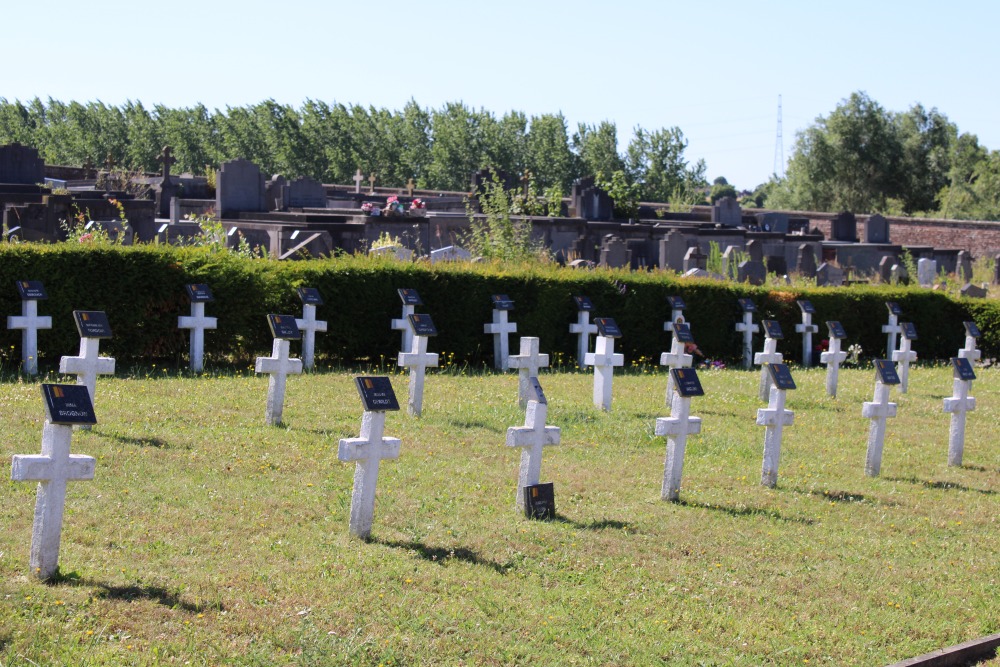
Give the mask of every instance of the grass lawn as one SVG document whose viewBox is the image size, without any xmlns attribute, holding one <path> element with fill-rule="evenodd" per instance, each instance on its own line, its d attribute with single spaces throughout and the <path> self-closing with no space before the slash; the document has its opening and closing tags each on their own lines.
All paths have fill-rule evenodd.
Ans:
<svg viewBox="0 0 1000 667">
<path fill-rule="evenodd" d="M 796 422 L 786 429 L 777 489 L 759 486 L 764 429 L 755 425 L 758 373 L 733 370 L 702 372 L 706 396 L 692 400 L 692 414 L 703 418 L 702 434 L 689 438 L 680 503 L 660 501 L 665 440 L 653 436 L 655 417 L 664 416 L 665 375 L 657 370 L 616 376 L 613 410 L 605 414 L 591 405 L 592 375 L 566 372 L 542 375 L 551 424 L 561 427 L 561 446 L 546 449 L 541 479 L 555 483 L 558 520 L 531 522 L 513 512 L 519 452 L 504 446 L 506 427 L 523 424 L 515 375 L 428 374 L 421 419 L 390 412 L 385 435 L 402 438 L 401 458 L 382 463 L 372 541 L 351 539 L 347 526 L 354 466 L 336 460 L 338 439 L 357 436 L 362 409 L 349 372 L 326 371 L 289 379 L 282 428 L 263 425 L 267 380 L 245 371 L 192 377 L 152 368 L 97 381 L 97 427 L 73 435 L 73 452 L 97 457 L 95 481 L 71 483 L 62 537 L 60 581 L 43 585 L 27 575 L 35 484 L 0 481 L 0 665 L 67 664 L 346 665 L 640 665 L 882 665 L 1000 630 L 998 499 L 1000 475 L 998 371 L 982 368 L 972 390 L 979 408 L 969 415 L 964 468 L 947 468 L 949 416 L 942 412 L 942 399 L 951 394 L 951 367 L 921 365 L 912 370 L 908 395 L 892 391 L 900 414 L 888 424 L 881 478 L 863 476 L 868 420 L 861 418 L 861 404 L 873 396 L 874 370 L 843 370 L 837 399 L 826 398 L 824 369 L 792 369 L 799 388 L 787 397 Z M 0 461 L 9 471 L 10 455 L 39 453 L 43 414 L 39 385 L 8 378 L 0 386 L 4 427 Z M 406 376 L 393 375 L 396 393 L 405 407 Z"/>
</svg>

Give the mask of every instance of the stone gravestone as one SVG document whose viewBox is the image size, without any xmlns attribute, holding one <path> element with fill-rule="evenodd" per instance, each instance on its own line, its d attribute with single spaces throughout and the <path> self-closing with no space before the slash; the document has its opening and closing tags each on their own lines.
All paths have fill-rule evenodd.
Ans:
<svg viewBox="0 0 1000 667">
<path fill-rule="evenodd" d="M 816 283 L 818 287 L 829 286 L 836 287 L 844 285 L 844 275 L 843 270 L 828 263 L 824 262 L 817 269 L 815 274 L 816 278 Z"/>
<path fill-rule="evenodd" d="M 848 212 L 843 212 L 831 220 L 831 240 L 835 241 L 848 242 L 853 243 L 858 241 L 857 236 L 857 228 L 855 214 Z"/>
<path fill-rule="evenodd" d="M 900 263 L 895 263 L 890 270 L 890 282 L 894 285 L 908 285 L 910 278 L 906 266 Z"/>
<path fill-rule="evenodd" d="M 391 320 L 391 326 L 392 330 L 398 330 L 402 332 L 401 352 L 406 352 L 412 348 L 412 341 L 413 333 L 409 316 L 415 313 L 415 306 L 424 305 L 418 293 L 415 289 L 407 288 L 402 288 L 397 290 L 402 302 L 402 313 L 401 318 Z"/>
<path fill-rule="evenodd" d="M 910 364 L 917 360 L 917 353 L 911 350 L 912 341 L 917 339 L 917 335 L 915 327 L 912 323 L 902 322 L 900 325 L 901 335 L 899 349 L 892 353 L 892 360 L 899 363 L 900 390 L 903 394 L 907 393 Z"/>
<path fill-rule="evenodd" d="M 725 227 L 738 227 L 742 225 L 742 210 L 735 198 L 731 197 L 723 197 L 716 202 L 712 208 L 712 213 L 711 222 L 720 224 Z"/>
<path fill-rule="evenodd" d="M 888 312 L 888 323 L 881 327 L 882 332 L 887 334 L 886 356 L 891 357 L 896 347 L 897 336 L 901 331 L 898 318 L 902 314 L 902 310 L 897 302 L 885 302 Z"/>
<path fill-rule="evenodd" d="M 766 272 L 772 274 L 776 274 L 780 276 L 784 276 L 788 274 L 787 261 L 784 256 L 776 255 L 770 255 L 766 257 Z"/>
<path fill-rule="evenodd" d="M 588 352 L 585 357 L 585 365 L 594 367 L 594 376 L 593 399 L 594 405 L 605 411 L 610 411 L 612 399 L 613 368 L 625 365 L 623 355 L 614 352 L 614 340 L 622 335 L 613 318 L 596 318 L 595 323 L 599 329 L 594 353 Z"/>
<path fill-rule="evenodd" d="M 494 308 L 492 312 L 492 322 L 484 324 L 484 333 L 494 335 L 494 368 L 505 371 L 509 369 L 509 334 L 517 333 L 517 325 L 513 322 L 508 322 L 508 312 L 514 309 L 514 303 L 505 293 L 491 296 Z"/>
<path fill-rule="evenodd" d="M 0 184 L 35 185 L 45 182 L 45 169 L 43 160 L 39 156 L 39 150 L 16 143 L 0 146 Z"/>
<path fill-rule="evenodd" d="M 878 267 L 878 271 L 881 282 L 888 285 L 891 281 L 892 266 L 896 263 L 895 258 L 888 256 L 883 256 L 879 262 Z"/>
<path fill-rule="evenodd" d="M 839 367 L 847 359 L 847 353 L 840 350 L 842 342 L 846 337 L 846 333 L 839 321 L 827 321 L 827 325 L 829 333 L 829 347 L 827 351 L 820 354 L 820 362 L 827 365 L 826 384 L 827 394 L 832 397 L 836 397 L 839 377 Z"/>
<path fill-rule="evenodd" d="M 39 300 L 48 299 L 42 281 L 17 281 L 17 286 L 22 302 L 22 316 L 7 316 L 7 328 L 13 330 L 22 329 L 22 371 L 28 375 L 38 375 L 38 355 L 37 334 L 38 330 L 52 328 L 52 316 L 39 316 L 37 310 Z"/>
<path fill-rule="evenodd" d="M 811 302 L 807 300 L 798 300 L 797 304 L 800 308 L 802 320 L 800 324 L 795 324 L 795 331 L 802 334 L 802 364 L 807 368 L 812 366 L 812 335 L 818 332 L 818 326 L 812 323 L 812 317 L 815 312 L 815 308 Z"/>
<path fill-rule="evenodd" d="M 796 388 L 788 367 L 780 363 L 766 365 L 772 379 L 767 408 L 758 409 L 756 423 L 765 427 L 764 449 L 761 484 L 773 488 L 777 482 L 783 428 L 794 424 L 794 412 L 785 409 L 786 392 Z"/>
<path fill-rule="evenodd" d="M 206 330 L 217 328 L 217 317 L 205 317 L 205 304 L 214 300 L 209 286 L 205 284 L 189 284 L 185 286 L 191 303 L 191 315 L 178 317 L 178 329 L 190 329 L 190 371 L 199 372 L 203 370 L 204 345 L 204 334 Z"/>
<path fill-rule="evenodd" d="M 886 244 L 890 243 L 889 222 L 881 214 L 874 214 L 868 218 L 865 224 L 865 235 L 864 242 L 871 244 Z"/>
<path fill-rule="evenodd" d="M 301 340 L 301 335 L 294 317 L 289 315 L 268 314 L 268 323 L 273 335 L 272 357 L 257 357 L 255 367 L 256 374 L 270 374 L 265 415 L 265 422 L 269 425 L 281 424 L 286 385 L 287 374 L 300 374 L 302 370 L 302 360 L 289 358 L 290 340 Z"/>
<path fill-rule="evenodd" d="M 807 244 L 799 244 L 797 251 L 796 265 L 798 271 L 801 276 L 811 278 L 815 277 L 817 266 L 815 253 L 811 245 Z"/>
<path fill-rule="evenodd" d="M 265 202 L 270 210 L 283 211 L 288 208 L 288 194 L 287 180 L 279 174 L 277 174 L 265 183 Z"/>
<path fill-rule="evenodd" d="M 101 311 L 74 311 L 73 315 L 81 338 L 79 355 L 75 357 L 64 356 L 60 358 L 59 373 L 77 375 L 77 385 L 86 386 L 92 403 L 95 403 L 96 381 L 98 375 L 109 375 L 115 373 L 115 358 L 99 356 L 100 339 L 111 339 L 112 333 L 106 314 Z"/>
<path fill-rule="evenodd" d="M 537 377 L 531 376 L 528 381 L 525 421 L 524 426 L 507 428 L 506 446 L 522 448 L 515 502 L 518 511 L 524 511 L 529 504 L 525 499 L 526 489 L 539 484 L 542 459 L 544 447 L 560 444 L 560 427 L 546 425 L 547 413 L 547 401 Z"/>
<path fill-rule="evenodd" d="M 707 261 L 708 257 L 702 252 L 698 246 L 689 247 L 683 259 L 683 271 L 686 273 L 694 269 L 706 270 L 707 266 Z"/>
<path fill-rule="evenodd" d="M 943 411 L 951 414 L 949 434 L 948 466 L 961 466 L 963 458 L 966 420 L 966 412 L 975 410 L 976 404 L 976 399 L 968 395 L 971 387 L 971 382 L 977 378 L 968 359 L 960 358 L 952 358 L 954 372 L 953 389 L 952 397 L 944 399 Z"/>
<path fill-rule="evenodd" d="M 666 236 L 659 241 L 659 246 L 660 268 L 681 271 L 684 269 L 684 259 L 688 249 L 687 241 L 684 237 L 683 233 L 675 229 L 671 229 Z"/>
<path fill-rule="evenodd" d="M 217 173 L 216 200 L 216 214 L 221 218 L 242 212 L 267 212 L 265 179 L 258 166 L 252 162 L 242 159 L 237 159 L 222 163 Z"/>
<path fill-rule="evenodd" d="M 576 304 L 578 312 L 578 318 L 576 323 L 571 323 L 569 326 L 570 333 L 577 334 L 578 338 L 577 351 L 577 362 L 580 369 L 585 369 L 585 359 L 586 355 L 589 350 L 590 336 L 597 333 L 597 326 L 590 323 L 590 313 L 593 309 L 593 305 L 590 299 L 585 296 L 573 296 L 574 300 Z"/>
<path fill-rule="evenodd" d="M 311 370 L 314 366 L 315 342 L 315 333 L 320 332 L 325 332 L 329 329 L 326 321 L 316 319 L 316 310 L 319 305 L 323 305 L 323 299 L 318 289 L 309 287 L 298 287 L 297 292 L 303 307 L 303 316 L 295 321 L 302 335 L 302 361 L 304 370 Z"/>
<path fill-rule="evenodd" d="M 961 296 L 971 298 L 986 298 L 988 295 L 988 290 L 984 287 L 977 286 L 970 283 L 963 286 L 960 290 Z"/>
<path fill-rule="evenodd" d="M 901 383 L 893 364 L 890 360 L 876 360 L 875 365 L 877 373 L 873 401 L 863 403 L 862 417 L 870 419 L 870 424 L 866 455 L 865 475 L 876 478 L 880 473 L 886 426 L 886 419 L 896 417 L 897 411 L 897 404 L 889 402 L 891 386 Z"/>
<path fill-rule="evenodd" d="M 29 560 L 30 574 L 42 580 L 48 580 L 58 574 L 58 562 L 62 523 L 68 480 L 93 480 L 96 463 L 94 457 L 70 454 L 73 425 L 90 426 L 97 423 L 89 393 L 84 386 L 43 384 L 41 388 L 45 400 L 46 420 L 43 429 L 41 455 L 13 455 L 11 481 L 38 481 Z"/>
<path fill-rule="evenodd" d="M 759 213 L 755 214 L 758 227 L 761 231 L 770 232 L 789 233 L 789 214 L 773 212 L 766 213 Z"/>
<path fill-rule="evenodd" d="M 766 282 L 767 270 L 763 262 L 750 260 L 739 263 L 737 271 L 737 282 L 749 282 L 749 284 L 756 286 L 761 286 Z"/>
<path fill-rule="evenodd" d="M 471 253 L 465 249 L 454 245 L 450 245 L 431 251 L 429 257 L 432 264 L 444 261 L 466 261 L 471 260 Z"/>
<path fill-rule="evenodd" d="M 966 283 L 971 282 L 973 275 L 973 260 L 971 255 L 968 251 L 962 250 L 957 254 L 956 268 L 957 266 L 956 272 L 960 280 Z"/>
<path fill-rule="evenodd" d="M 288 199 L 288 206 L 295 208 L 327 208 L 327 202 L 326 190 L 320 182 L 307 177 L 300 177 L 293 180 L 287 185 Z"/>
<path fill-rule="evenodd" d="M 763 249 L 763 245 L 761 241 L 757 239 L 750 239 L 745 246 L 745 252 L 751 261 L 763 262 L 764 258 Z"/>
<path fill-rule="evenodd" d="M 922 258 L 917 260 L 917 278 L 920 286 L 926 288 L 931 288 L 937 275 L 937 263 L 933 259 Z"/>
<path fill-rule="evenodd" d="M 519 355 L 509 355 L 508 366 L 519 370 L 518 396 L 519 405 L 523 408 L 527 405 L 531 391 L 531 378 L 537 378 L 539 369 L 549 367 L 549 354 L 539 354 L 539 339 L 535 337 L 521 337 L 520 342 Z"/>
<path fill-rule="evenodd" d="M 627 245 L 623 240 L 613 235 L 609 234 L 605 236 L 601 247 L 599 265 L 611 268 L 616 268 L 629 267 L 631 260 L 631 252 L 628 250 Z"/>
<path fill-rule="evenodd" d="M 752 300 L 748 298 L 739 298 L 738 302 L 742 315 L 742 322 L 736 323 L 735 328 L 736 331 L 743 334 L 743 362 L 744 368 L 749 369 L 751 368 L 753 356 L 752 347 L 752 338 L 753 334 L 759 332 L 759 326 L 753 323 L 753 314 L 756 310 L 756 306 Z"/>
<path fill-rule="evenodd" d="M 675 389 L 670 399 L 671 416 L 666 418 L 657 418 L 654 431 L 655 436 L 667 436 L 667 446 L 664 475 L 661 490 L 661 500 L 677 501 L 679 497 L 687 435 L 701 433 L 701 418 L 690 416 L 690 402 L 692 397 L 705 395 L 695 370 L 690 368 L 677 368 L 670 371 Z"/>
<path fill-rule="evenodd" d="M 574 182 L 571 193 L 571 200 L 576 216 L 590 220 L 611 220 L 613 216 L 613 201 L 605 190 L 595 185 L 595 179 L 591 177 L 585 177 Z"/>
<path fill-rule="evenodd" d="M 439 363 L 439 354 L 427 352 L 428 337 L 437 335 L 437 331 L 430 316 L 425 314 L 410 314 L 409 318 L 413 332 L 412 347 L 409 353 L 399 353 L 397 361 L 398 367 L 410 367 L 408 403 L 408 413 L 419 417 L 422 412 L 422 399 L 425 375 L 425 368 L 430 367 L 437 367 Z"/>
<path fill-rule="evenodd" d="M 386 411 L 397 411 L 399 407 L 388 377 L 356 377 L 355 381 L 364 409 L 359 437 L 339 440 L 338 459 L 345 462 L 356 461 L 351 503 L 349 528 L 350 534 L 364 540 L 369 539 L 373 520 L 379 464 L 382 459 L 395 459 L 399 457 L 401 442 L 398 438 L 384 437 Z"/>
<path fill-rule="evenodd" d="M 730 279 L 734 279 L 737 274 L 737 259 L 740 249 L 734 245 L 729 245 L 722 254 L 722 271 L 725 278 Z"/>
</svg>

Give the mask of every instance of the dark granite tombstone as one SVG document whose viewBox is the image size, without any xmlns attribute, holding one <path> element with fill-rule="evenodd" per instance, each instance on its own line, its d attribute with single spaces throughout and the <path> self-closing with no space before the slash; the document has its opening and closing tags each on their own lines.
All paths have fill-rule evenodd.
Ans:
<svg viewBox="0 0 1000 667">
<path fill-rule="evenodd" d="M 701 252 L 700 248 L 695 246 L 688 249 L 684 257 L 683 264 L 683 271 L 687 272 L 693 269 L 701 269 L 703 270 L 707 268 L 707 255 Z"/>
<path fill-rule="evenodd" d="M 631 255 L 626 243 L 614 235 L 609 234 L 605 236 L 601 248 L 599 265 L 612 268 L 628 267 L 630 265 Z"/>
<path fill-rule="evenodd" d="M 961 288 L 960 291 L 961 296 L 972 298 L 986 298 L 988 295 L 988 290 L 970 283 L 968 283 Z"/>
<path fill-rule="evenodd" d="M 890 256 L 883 256 L 879 262 L 878 267 L 878 273 L 882 282 L 888 284 L 891 280 L 891 273 L 892 267 L 896 262 L 895 258 Z"/>
<path fill-rule="evenodd" d="M 265 203 L 269 210 L 282 211 L 286 210 L 289 206 L 288 199 L 288 187 L 287 180 L 279 174 L 275 174 L 267 182 L 265 188 Z"/>
<path fill-rule="evenodd" d="M 797 252 L 797 269 L 801 276 L 811 277 L 815 276 L 817 266 L 815 253 L 811 245 L 807 244 L 799 244 Z"/>
<path fill-rule="evenodd" d="M 763 248 L 763 243 L 757 239 L 752 239 L 746 242 L 745 251 L 751 261 L 762 262 L 764 261 Z"/>
<path fill-rule="evenodd" d="M 865 224 L 865 235 L 864 242 L 874 244 L 886 244 L 890 242 L 889 227 L 889 222 L 881 214 L 874 214 L 868 218 Z"/>
<path fill-rule="evenodd" d="M 972 281 L 972 271 L 973 259 L 971 253 L 962 249 L 957 255 L 956 266 L 956 272 L 960 280 L 967 283 Z"/>
<path fill-rule="evenodd" d="M 844 284 L 844 275 L 843 270 L 825 262 L 816 269 L 816 283 L 818 287 L 827 286 L 840 286 Z"/>
<path fill-rule="evenodd" d="M 769 232 L 789 233 L 789 217 L 786 213 L 768 212 L 766 213 L 759 213 L 755 214 L 758 228 L 762 231 Z"/>
<path fill-rule="evenodd" d="M 737 282 L 748 282 L 752 285 L 757 286 L 763 285 L 766 280 L 767 271 L 765 265 L 759 261 L 748 260 L 740 263 L 737 272 Z"/>
<path fill-rule="evenodd" d="M 788 273 L 787 262 L 784 256 L 771 255 L 766 257 L 766 264 L 767 272 L 779 275 L 785 275 Z"/>
<path fill-rule="evenodd" d="M 671 229 L 666 236 L 659 241 L 660 268 L 680 271 L 684 271 L 684 258 L 687 252 L 688 248 L 687 242 L 682 232 L 676 229 Z"/>
<path fill-rule="evenodd" d="M 838 216 L 831 220 L 831 240 L 835 241 L 850 242 L 857 242 L 857 227 L 855 215 L 849 212 L 842 212 Z"/>
<path fill-rule="evenodd" d="M 597 186 L 593 177 L 585 177 L 577 180 L 573 185 L 571 193 L 572 206 L 575 210 L 576 216 L 590 220 L 611 220 L 613 216 L 613 201 L 605 190 Z"/>
<path fill-rule="evenodd" d="M 247 160 L 239 159 L 222 163 L 217 174 L 216 213 L 221 217 L 237 215 L 241 212 L 264 212 L 268 210 L 265 201 L 265 180 L 257 165 Z"/>
<path fill-rule="evenodd" d="M 39 152 L 34 148 L 17 143 L 0 146 L 0 183 L 5 184 L 36 185 L 44 182 L 45 178 L 44 163 L 39 156 Z"/>
<path fill-rule="evenodd" d="M 713 205 L 711 221 L 719 224 L 725 227 L 737 227 L 742 225 L 742 210 L 735 198 L 731 197 L 723 197 Z"/>
<path fill-rule="evenodd" d="M 890 274 L 890 282 L 894 285 L 908 285 L 910 281 L 909 273 L 905 265 L 901 263 L 896 263 L 891 267 Z"/>
<path fill-rule="evenodd" d="M 327 208 L 327 198 L 326 191 L 321 183 L 313 179 L 306 177 L 299 177 L 292 181 L 287 185 L 288 193 L 288 206 L 295 208 Z"/>
</svg>

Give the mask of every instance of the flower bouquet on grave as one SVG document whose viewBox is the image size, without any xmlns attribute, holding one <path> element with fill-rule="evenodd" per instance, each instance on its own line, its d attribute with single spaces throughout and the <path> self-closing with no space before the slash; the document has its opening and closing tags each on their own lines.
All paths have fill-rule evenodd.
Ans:
<svg viewBox="0 0 1000 667">
<path fill-rule="evenodd" d="M 361 209 L 364 214 L 371 216 L 376 217 L 380 215 L 382 211 L 375 203 L 371 202 L 365 202 L 361 205 Z"/>
<path fill-rule="evenodd" d="M 406 212 L 404 206 L 399 200 L 397 196 L 393 195 L 388 197 L 385 207 L 382 210 L 383 214 L 388 217 L 399 217 L 404 216 Z"/>
<path fill-rule="evenodd" d="M 425 203 L 420 198 L 416 198 L 411 201 L 408 211 L 409 216 L 423 217 L 425 208 Z"/>
</svg>

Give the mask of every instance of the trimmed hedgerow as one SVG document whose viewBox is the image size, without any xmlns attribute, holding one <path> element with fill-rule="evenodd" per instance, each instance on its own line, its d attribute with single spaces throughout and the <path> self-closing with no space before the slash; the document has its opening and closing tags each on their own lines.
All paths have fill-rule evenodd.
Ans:
<svg viewBox="0 0 1000 667">
<path fill-rule="evenodd" d="M 757 319 L 778 319 L 786 336 L 779 346 L 788 361 L 801 360 L 801 338 L 793 328 L 802 319 L 795 299 L 809 298 L 818 310 L 813 321 L 821 327 L 815 343 L 826 337 L 825 320 L 841 320 L 849 336 L 845 345 L 860 343 L 867 359 L 885 355 L 886 300 L 900 303 L 905 320 L 915 322 L 920 337 L 914 347 L 922 360 L 951 358 L 964 341 L 962 320 L 975 319 L 985 334 L 980 344 L 985 357 L 995 357 L 1000 349 L 1000 308 L 994 300 L 959 300 L 925 289 L 862 285 L 844 288 L 770 289 L 706 280 L 682 280 L 663 272 L 577 271 L 544 265 L 504 268 L 492 265 L 402 263 L 380 258 L 350 257 L 282 263 L 193 248 L 159 246 L 107 247 L 21 244 L 0 246 L 0 306 L 7 315 L 21 312 L 15 280 L 43 280 L 49 295 L 39 312 L 53 316 L 53 330 L 40 332 L 43 368 L 55 366 L 59 356 L 76 352 L 79 339 L 71 316 L 73 309 L 106 310 L 116 336 L 101 348 L 124 362 L 164 360 L 180 363 L 187 352 L 187 332 L 177 329 L 177 317 L 190 312 L 184 284 L 200 282 L 209 284 L 216 298 L 205 311 L 218 319 L 218 329 L 205 335 L 208 359 L 243 362 L 270 349 L 271 342 L 266 313 L 301 314 L 295 287 L 316 286 L 326 299 L 317 314 L 330 323 L 330 332 L 317 337 L 317 354 L 333 362 L 393 360 L 399 349 L 400 334 L 390 329 L 390 320 L 401 313 L 397 288 L 417 288 L 426 305 L 417 311 L 431 314 L 439 331 L 430 349 L 454 354 L 457 362 L 476 366 L 492 362 L 492 341 L 482 328 L 491 318 L 490 294 L 507 293 L 516 303 L 511 319 L 518 323 L 518 336 L 538 336 L 543 350 L 574 358 L 575 338 L 567 329 L 576 316 L 572 295 L 588 295 L 596 305 L 593 315 L 615 317 L 624 335 L 617 345 L 629 362 L 644 357 L 654 363 L 670 343 L 662 324 L 670 314 L 664 298 L 677 293 L 687 301 L 686 315 L 701 350 L 710 358 L 736 360 L 742 347 L 734 326 L 739 317 L 737 298 L 750 297 L 759 305 Z M 19 331 L 0 332 L 3 355 L 10 363 L 19 358 Z"/>
</svg>

